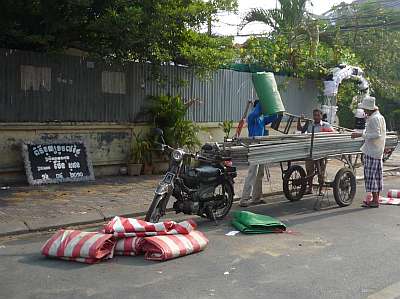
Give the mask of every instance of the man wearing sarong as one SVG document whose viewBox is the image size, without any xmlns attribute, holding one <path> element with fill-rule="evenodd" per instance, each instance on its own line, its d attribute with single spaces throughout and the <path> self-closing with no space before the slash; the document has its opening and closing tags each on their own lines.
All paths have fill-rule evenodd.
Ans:
<svg viewBox="0 0 400 299">
<path fill-rule="evenodd" d="M 352 138 L 357 138 L 362 137 L 365 141 L 361 149 L 361 150 L 364 155 L 364 176 L 366 193 L 372 193 L 372 199 L 363 204 L 364 207 L 368 207 L 375 208 L 379 207 L 379 194 L 383 188 L 383 158 L 386 136 L 386 123 L 384 118 L 380 113 L 378 108 L 375 104 L 375 98 L 367 96 L 358 107 L 364 110 L 367 116 L 366 128 L 363 133 L 356 132 L 352 133 Z"/>
</svg>

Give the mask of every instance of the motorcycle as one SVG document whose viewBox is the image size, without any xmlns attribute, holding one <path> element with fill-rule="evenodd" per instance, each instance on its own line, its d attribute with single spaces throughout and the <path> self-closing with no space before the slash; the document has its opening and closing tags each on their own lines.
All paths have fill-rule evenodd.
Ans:
<svg viewBox="0 0 400 299">
<path fill-rule="evenodd" d="M 157 134 L 162 141 L 159 145 L 161 146 L 161 150 L 168 153 L 170 158 L 170 164 L 168 170 L 156 189 L 153 201 L 146 215 L 145 221 L 156 223 L 161 217 L 165 215 L 168 202 L 172 195 L 176 200 L 172 206 L 176 213 L 193 214 L 215 221 L 223 219 L 229 212 L 232 206 L 234 195 L 234 179 L 237 175 L 236 168 L 232 166 L 232 162 L 231 158 L 223 156 L 223 151 L 218 144 L 205 144 L 198 153 L 194 154 L 188 152 L 183 149 L 175 149 L 167 145 L 164 139 L 162 130 L 157 129 Z M 199 165 L 191 166 L 192 158 Z"/>
</svg>

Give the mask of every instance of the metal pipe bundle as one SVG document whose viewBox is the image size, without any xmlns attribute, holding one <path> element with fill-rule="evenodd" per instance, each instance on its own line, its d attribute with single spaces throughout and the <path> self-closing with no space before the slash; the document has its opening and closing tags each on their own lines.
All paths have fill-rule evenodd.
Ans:
<svg viewBox="0 0 400 299">
<path fill-rule="evenodd" d="M 332 156 L 336 156 L 344 154 L 353 154 L 360 153 L 360 149 L 363 144 L 363 139 L 351 139 L 351 134 L 346 133 L 340 134 L 319 133 L 314 135 L 313 145 L 311 150 L 311 135 L 292 135 L 237 139 L 229 142 L 225 142 L 224 146 L 228 153 L 232 158 L 233 162 L 237 164 L 247 164 L 251 165 L 256 164 L 284 162 L 293 160 L 316 159 Z M 396 134 L 388 134 L 386 138 L 386 149 L 393 149 L 397 146 L 398 140 Z"/>
</svg>

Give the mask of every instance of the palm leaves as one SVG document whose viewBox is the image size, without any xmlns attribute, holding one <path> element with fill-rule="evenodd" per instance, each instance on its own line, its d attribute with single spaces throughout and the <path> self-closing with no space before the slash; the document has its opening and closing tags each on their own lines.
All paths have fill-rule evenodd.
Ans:
<svg viewBox="0 0 400 299">
<path fill-rule="evenodd" d="M 308 40 L 310 43 L 310 56 L 315 56 L 319 42 L 319 22 L 312 19 L 311 14 L 307 13 L 306 6 L 308 0 L 279 0 L 280 8 L 272 9 L 254 8 L 244 18 L 241 24 L 241 29 L 251 22 L 261 22 L 272 28 L 272 36 L 280 35 L 285 37 L 290 51 L 301 43 Z"/>
<path fill-rule="evenodd" d="M 256 8 L 251 10 L 244 18 L 242 24 L 242 28 L 249 23 L 254 22 L 262 22 L 269 26 L 277 33 L 288 33 L 295 32 L 303 23 L 307 15 L 306 11 L 305 6 L 308 0 L 279 0 L 280 8 L 274 9 L 268 9 Z"/>
</svg>

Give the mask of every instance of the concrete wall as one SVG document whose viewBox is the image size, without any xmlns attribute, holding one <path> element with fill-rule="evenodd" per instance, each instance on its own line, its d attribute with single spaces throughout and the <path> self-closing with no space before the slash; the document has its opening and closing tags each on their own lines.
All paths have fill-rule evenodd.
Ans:
<svg viewBox="0 0 400 299">
<path fill-rule="evenodd" d="M 21 151 L 21 143 L 29 141 L 45 141 L 57 139 L 78 140 L 86 140 L 88 144 L 96 176 L 115 175 L 119 174 L 120 168 L 125 165 L 129 158 L 133 131 L 137 132 L 143 130 L 148 130 L 148 126 L 144 124 L 125 125 L 109 123 L 68 123 L 52 124 L 30 123 L 10 124 L 12 123 L 0 123 L 0 185 L 9 183 L 26 181 L 22 156 Z M 199 136 L 202 142 L 222 141 L 224 135 L 217 123 L 200 123 L 201 129 Z M 243 128 L 243 136 L 248 131 Z"/>
</svg>

